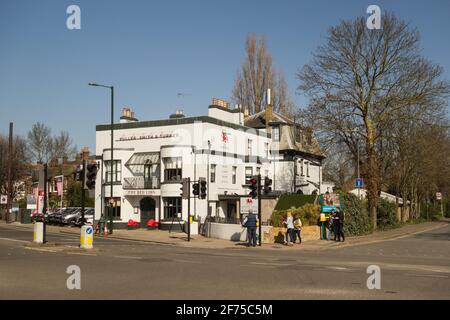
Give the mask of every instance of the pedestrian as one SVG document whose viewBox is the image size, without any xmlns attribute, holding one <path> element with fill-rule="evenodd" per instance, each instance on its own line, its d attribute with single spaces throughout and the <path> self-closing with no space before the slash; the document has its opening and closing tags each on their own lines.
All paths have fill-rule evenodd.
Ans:
<svg viewBox="0 0 450 320">
<path fill-rule="evenodd" d="M 255 247 L 257 242 L 256 239 L 256 232 L 258 221 L 258 219 L 256 215 L 250 210 L 248 215 L 247 216 L 244 220 L 243 225 L 247 229 L 247 233 L 248 247 L 252 246 Z"/>
<path fill-rule="evenodd" d="M 336 216 L 338 217 L 337 222 L 337 228 L 335 236 L 335 238 L 337 234 L 337 241 L 341 241 L 341 237 L 343 242 L 345 241 L 345 237 L 343 229 L 344 220 L 344 216 L 343 211 L 339 208 L 341 207 L 337 207 L 337 211 Z"/>
<path fill-rule="evenodd" d="M 299 242 L 300 245 L 302 242 L 301 236 L 302 222 L 300 218 L 300 216 L 296 216 L 295 220 L 294 221 L 294 229 L 295 227 L 294 234 L 294 244 L 296 241 L 298 236 Z"/>
<path fill-rule="evenodd" d="M 334 235 L 334 228 L 333 221 L 334 211 L 333 211 L 329 214 L 329 218 L 326 222 L 326 226 L 328 230 L 327 240 L 330 241 L 331 239 Z"/>
<path fill-rule="evenodd" d="M 284 224 L 286 224 L 287 232 L 287 245 L 292 245 L 294 234 L 293 235 L 294 229 L 293 218 L 291 210 L 288 210 L 287 214 L 287 218 Z"/>
</svg>

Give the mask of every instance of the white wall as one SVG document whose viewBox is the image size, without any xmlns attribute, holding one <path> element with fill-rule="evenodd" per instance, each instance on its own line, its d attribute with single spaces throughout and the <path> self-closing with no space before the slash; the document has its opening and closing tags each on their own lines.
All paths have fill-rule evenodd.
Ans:
<svg viewBox="0 0 450 320">
<path fill-rule="evenodd" d="M 220 239 L 235 241 L 240 241 L 244 242 L 247 241 L 247 229 L 238 224 L 231 224 L 211 223 L 207 223 L 207 233 L 210 237 Z M 271 226 L 262 226 L 262 232 L 268 232 Z"/>
<path fill-rule="evenodd" d="M 256 166 L 261 167 L 261 173 L 264 173 L 268 164 L 258 165 L 254 162 L 246 164 L 245 159 L 234 157 L 235 153 L 241 157 L 247 155 L 248 140 L 252 140 L 252 155 L 264 157 L 264 143 L 269 143 L 271 139 L 256 135 L 256 129 L 239 130 L 206 122 L 154 127 L 126 129 L 115 129 L 114 138 L 114 160 L 121 160 L 122 179 L 133 176 L 132 172 L 124 165 L 136 152 L 160 152 L 160 161 L 161 187 L 155 195 L 158 199 L 158 209 L 156 217 L 158 217 L 159 209 L 163 213 L 162 197 L 179 197 L 181 184 L 164 184 L 164 166 L 162 158 L 167 157 L 182 157 L 182 177 L 189 177 L 193 180 L 198 180 L 199 177 L 207 177 L 209 201 L 218 201 L 218 194 L 235 194 L 244 194 L 249 192 L 241 186 L 245 183 L 245 166 L 253 166 L 253 173 L 256 174 Z M 122 197 L 121 206 L 121 221 L 126 222 L 130 219 L 139 221 L 140 215 L 134 214 L 133 205 L 125 195 L 121 185 L 114 185 L 114 197 Z M 96 132 L 96 155 L 106 160 L 110 160 L 110 130 Z M 207 214 L 207 200 L 191 199 L 191 214 L 195 214 L 204 218 Z M 96 183 L 96 218 L 100 218 L 101 206 L 101 183 Z M 209 184 L 208 167 L 212 164 L 216 164 L 216 182 Z M 169 134 L 173 136 L 153 139 L 139 139 L 139 137 L 147 137 L 162 134 Z M 183 219 L 187 219 L 187 200 L 183 200 Z M 232 166 L 237 166 L 236 177 L 236 183 L 232 183 Z M 109 198 L 109 186 L 105 186 L 105 196 Z M 215 154 L 208 154 L 209 150 L 217 152 Z M 227 142 L 222 140 L 225 132 Z M 197 152 L 193 153 L 192 146 Z M 133 199 L 134 203 L 140 199 Z"/>
</svg>

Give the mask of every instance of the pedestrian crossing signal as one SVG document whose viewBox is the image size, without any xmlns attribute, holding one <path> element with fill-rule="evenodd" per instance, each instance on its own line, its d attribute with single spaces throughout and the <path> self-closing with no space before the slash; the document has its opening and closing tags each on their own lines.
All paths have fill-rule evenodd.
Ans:
<svg viewBox="0 0 450 320">
<path fill-rule="evenodd" d="M 250 187 L 249 185 L 250 191 L 249 196 L 254 199 L 257 198 L 258 194 L 258 185 L 257 187 L 258 182 L 256 178 L 251 178 L 249 182 L 250 182 Z"/>
</svg>

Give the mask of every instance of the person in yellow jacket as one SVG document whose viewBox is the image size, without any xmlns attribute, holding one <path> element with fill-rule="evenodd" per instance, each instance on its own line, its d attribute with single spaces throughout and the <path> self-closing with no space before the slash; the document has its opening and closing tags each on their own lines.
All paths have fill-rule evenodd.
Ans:
<svg viewBox="0 0 450 320">
<path fill-rule="evenodd" d="M 299 216 L 296 216 L 294 220 L 294 237 L 293 242 L 295 243 L 298 236 L 299 242 L 300 245 L 302 241 L 301 236 L 302 222 Z"/>
</svg>

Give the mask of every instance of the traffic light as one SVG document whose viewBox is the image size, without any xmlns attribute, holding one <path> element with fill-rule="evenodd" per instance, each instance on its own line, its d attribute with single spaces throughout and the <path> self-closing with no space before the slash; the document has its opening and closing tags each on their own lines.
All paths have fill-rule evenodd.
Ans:
<svg viewBox="0 0 450 320">
<path fill-rule="evenodd" d="M 201 178 L 199 179 L 200 185 L 200 199 L 206 199 L 207 193 L 207 183 L 205 178 Z"/>
<path fill-rule="evenodd" d="M 189 197 L 189 180 L 187 178 L 183 178 L 183 182 L 182 180 L 180 191 L 181 191 L 180 196 L 184 199 L 188 199 Z"/>
<path fill-rule="evenodd" d="M 195 196 L 199 196 L 199 183 L 194 183 L 193 186 L 193 195 Z"/>
<path fill-rule="evenodd" d="M 264 194 L 269 194 L 272 190 L 271 186 L 272 184 L 272 179 L 268 178 L 270 177 L 265 177 L 264 182 Z"/>
<path fill-rule="evenodd" d="M 83 175 L 82 177 L 83 173 L 82 165 L 78 165 L 75 172 L 73 172 L 73 179 L 76 181 L 82 181 Z"/>
<path fill-rule="evenodd" d="M 258 185 L 258 180 L 255 178 L 251 178 L 249 182 L 250 182 L 250 186 L 249 187 L 251 191 L 250 190 L 249 197 L 250 195 L 253 199 L 257 198 L 258 194 L 258 188 L 257 183 Z"/>
<path fill-rule="evenodd" d="M 97 163 L 91 163 L 87 165 L 86 170 L 85 184 L 87 189 L 94 189 L 95 187 L 95 182 L 98 170 L 98 168 Z"/>
</svg>

